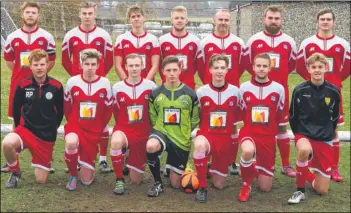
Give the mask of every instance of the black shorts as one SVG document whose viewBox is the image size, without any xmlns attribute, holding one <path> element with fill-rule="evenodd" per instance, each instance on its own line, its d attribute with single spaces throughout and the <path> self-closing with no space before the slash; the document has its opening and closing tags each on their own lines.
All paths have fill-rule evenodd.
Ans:
<svg viewBox="0 0 351 213">
<path fill-rule="evenodd" d="M 149 138 L 153 138 L 158 140 L 159 141 L 161 145 L 161 149 L 160 154 L 161 155 L 163 151 L 167 151 L 168 155 L 167 156 L 166 164 L 166 168 L 168 168 L 176 173 L 180 175 L 184 173 L 187 163 L 190 151 L 186 151 L 180 148 L 165 135 L 162 133 L 154 129 L 152 129 L 151 134 L 150 132 Z"/>
</svg>

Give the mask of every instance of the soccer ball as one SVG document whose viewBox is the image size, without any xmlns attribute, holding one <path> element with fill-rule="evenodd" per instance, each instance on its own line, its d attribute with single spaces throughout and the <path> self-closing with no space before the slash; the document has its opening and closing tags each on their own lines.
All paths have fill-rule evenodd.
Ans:
<svg viewBox="0 0 351 213">
<path fill-rule="evenodd" d="M 186 171 L 182 176 L 181 181 L 181 188 L 187 193 L 192 193 L 196 192 L 199 187 L 199 181 L 196 172 L 195 172 L 191 170 L 190 171 Z"/>
</svg>

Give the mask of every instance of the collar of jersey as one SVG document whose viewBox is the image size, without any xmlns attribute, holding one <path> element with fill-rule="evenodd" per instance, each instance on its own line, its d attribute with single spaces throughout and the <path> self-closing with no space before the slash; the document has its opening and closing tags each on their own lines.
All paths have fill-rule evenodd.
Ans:
<svg viewBox="0 0 351 213">
<path fill-rule="evenodd" d="M 221 39 L 225 39 L 229 37 L 231 33 L 229 31 L 227 35 L 223 37 L 218 37 L 220 36 L 215 35 L 214 31 L 212 34 L 215 38 Z"/>
<path fill-rule="evenodd" d="M 100 80 L 101 76 L 97 76 L 99 77 L 95 80 L 90 82 L 87 81 L 83 78 L 83 74 L 80 74 L 82 81 L 84 81 L 84 82 L 89 84 L 90 83 L 90 84 L 93 83 L 94 83 Z"/>
<path fill-rule="evenodd" d="M 89 31 L 86 31 L 82 29 L 80 25 L 78 27 L 80 31 L 84 32 L 85 33 L 90 33 L 94 31 L 97 27 L 98 26 L 94 25 L 93 29 Z"/>
<path fill-rule="evenodd" d="M 214 90 L 215 91 L 221 92 L 226 90 L 228 88 L 228 84 L 226 81 L 225 84 L 220 88 L 218 88 L 213 85 L 212 83 L 213 82 L 209 83 L 210 88 Z"/>
<path fill-rule="evenodd" d="M 124 83 L 128 86 L 133 87 L 134 85 L 134 87 L 138 86 L 143 82 L 143 78 L 141 78 L 141 80 L 137 83 L 133 85 L 133 84 L 128 83 L 127 79 L 124 80 Z"/>
<path fill-rule="evenodd" d="M 270 78 L 268 82 L 264 83 L 260 83 L 255 80 L 254 77 L 252 77 L 251 82 L 253 85 L 258 86 L 262 86 L 260 87 L 264 86 L 263 87 L 270 85 L 272 82 L 272 81 Z"/>
<path fill-rule="evenodd" d="M 29 32 L 29 31 L 24 30 L 22 26 L 21 31 L 28 34 L 29 34 L 33 33 L 37 31 L 38 31 L 39 27 L 38 25 L 34 30 Z"/>
<path fill-rule="evenodd" d="M 334 38 L 336 36 L 334 34 L 331 36 L 327 38 L 320 37 L 317 32 L 316 36 L 318 39 L 323 40 L 329 40 Z"/>
<path fill-rule="evenodd" d="M 273 37 L 277 37 L 282 35 L 282 34 L 281 30 L 278 34 L 274 35 L 273 35 L 269 33 L 265 30 L 263 32 L 266 36 Z"/>
<path fill-rule="evenodd" d="M 166 89 L 170 91 L 176 91 L 182 89 L 184 86 L 185 85 L 181 82 L 177 88 L 169 88 L 165 85 L 167 84 L 163 84 L 163 85 L 165 88 Z"/>
<path fill-rule="evenodd" d="M 31 79 L 32 79 L 33 84 L 38 84 L 35 79 L 33 75 L 32 75 Z M 49 77 L 47 74 L 45 80 L 43 84 L 44 84 L 48 83 L 49 79 Z"/>
<path fill-rule="evenodd" d="M 132 36 L 133 36 L 137 38 L 141 38 L 146 36 L 147 35 L 147 31 L 145 30 L 144 34 L 140 36 L 135 35 L 132 31 L 132 29 L 130 32 Z"/>
<path fill-rule="evenodd" d="M 187 36 L 188 36 L 188 32 L 186 32 L 184 36 L 176 36 L 173 32 L 173 30 L 170 31 L 171 36 L 172 36 L 176 38 L 181 38 L 179 39 L 184 38 Z"/>
<path fill-rule="evenodd" d="M 323 88 L 326 84 L 327 81 L 325 79 L 324 82 L 320 85 L 318 86 L 312 83 L 310 79 L 308 82 L 310 86 L 316 89 L 318 89 Z"/>
</svg>

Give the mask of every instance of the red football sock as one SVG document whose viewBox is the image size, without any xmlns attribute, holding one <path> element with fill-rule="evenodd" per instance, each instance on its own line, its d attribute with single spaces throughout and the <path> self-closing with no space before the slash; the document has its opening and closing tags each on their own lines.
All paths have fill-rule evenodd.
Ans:
<svg viewBox="0 0 351 213">
<path fill-rule="evenodd" d="M 339 160 L 340 156 L 340 142 L 339 138 L 337 138 L 333 140 L 333 160 L 332 169 L 338 169 Z"/>
<path fill-rule="evenodd" d="M 253 180 L 256 176 L 257 171 L 253 163 L 253 159 L 251 159 L 248 161 L 246 161 L 241 158 L 240 160 L 240 164 L 241 176 L 243 183 L 243 185 L 247 185 L 250 186 L 253 181 Z"/>
<path fill-rule="evenodd" d="M 108 132 L 104 132 L 101 137 L 99 141 L 99 148 L 100 156 L 107 156 L 108 146 L 109 134 Z"/>
<path fill-rule="evenodd" d="M 71 150 L 65 149 L 65 161 L 67 166 L 69 170 L 70 175 L 73 176 L 78 176 L 77 166 L 78 162 L 78 158 L 79 152 L 78 154 L 78 149 Z"/>
<path fill-rule="evenodd" d="M 238 138 L 237 134 L 233 134 L 235 135 L 232 135 L 232 141 L 230 149 L 230 154 L 231 152 L 232 159 L 231 163 L 235 163 L 236 161 L 238 150 L 239 145 Z"/>
<path fill-rule="evenodd" d="M 114 171 L 116 179 L 120 179 L 124 178 L 123 172 L 124 162 L 124 156 L 121 149 L 117 150 L 110 149 L 110 152 L 112 164 Z"/>
<path fill-rule="evenodd" d="M 286 134 L 281 134 L 277 135 L 277 142 L 281 157 L 282 162 L 282 166 L 289 166 L 290 147 L 290 139 L 288 133 L 284 133 Z"/>
<path fill-rule="evenodd" d="M 193 157 L 195 168 L 196 168 L 197 174 L 199 181 L 199 187 L 207 188 L 207 179 L 206 181 L 207 169 L 208 157 L 205 156 L 205 153 L 195 153 L 194 151 Z"/>
<path fill-rule="evenodd" d="M 296 184 L 298 188 L 305 188 L 305 183 L 307 179 L 308 175 L 308 172 L 310 172 L 308 168 L 308 162 L 306 161 L 304 162 L 296 161 Z"/>
<path fill-rule="evenodd" d="M 20 172 L 19 161 L 17 160 L 11 164 L 9 163 L 7 163 L 9 168 L 12 173 L 18 173 Z"/>
</svg>

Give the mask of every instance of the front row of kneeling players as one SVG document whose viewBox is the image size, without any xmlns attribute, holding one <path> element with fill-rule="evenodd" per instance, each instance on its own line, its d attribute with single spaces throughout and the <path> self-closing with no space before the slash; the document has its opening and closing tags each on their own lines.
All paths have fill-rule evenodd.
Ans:
<svg viewBox="0 0 351 213">
<path fill-rule="evenodd" d="M 255 57 L 253 67 L 255 75 L 251 80 L 242 84 L 240 89 L 225 82 L 225 77 L 228 71 L 228 58 L 224 55 L 213 55 L 210 61 L 210 71 L 212 75 L 212 82 L 199 88 L 196 93 L 179 80 L 181 69 L 177 57 L 169 56 L 162 62 L 163 74 L 166 80 L 162 86 L 158 87 L 151 81 L 141 78 L 142 58 L 137 54 L 131 54 L 126 57 L 126 68 L 129 78 L 115 84 L 111 89 L 110 82 L 105 78 L 95 74 L 99 65 L 100 55 L 95 49 L 86 49 L 81 55 L 82 74 L 70 78 L 67 83 L 65 93 L 60 82 L 47 76 L 48 57 L 44 50 L 35 50 L 31 52 L 29 59 L 33 76 L 20 84 L 16 91 L 13 109 L 16 129 L 4 137 L 2 145 L 4 154 L 12 173 L 6 185 L 7 189 L 16 187 L 20 176 L 18 153 L 27 147 L 32 155 L 32 164 L 35 168 L 36 181 L 44 184 L 47 179 L 58 128 L 65 113 L 67 121 L 65 128 L 65 160 L 70 172 L 69 180 L 66 186 L 67 190 L 76 190 L 78 178 L 77 163 L 82 165 L 79 176 L 82 184 L 91 185 L 95 176 L 95 159 L 98 149 L 98 141 L 113 112 L 116 122 L 112 135 L 110 155 L 116 178 L 114 194 L 124 195 L 125 183 L 123 174 L 124 150 L 129 149 L 130 153 L 127 163 L 132 183 L 140 184 L 147 161 L 155 182 L 146 195 L 156 197 L 163 191 L 159 156 L 164 151 L 168 152 L 166 167 L 170 169 L 170 182 L 173 187 L 178 188 L 188 160 L 191 144 L 191 132 L 199 125 L 199 129 L 194 140 L 194 149 L 193 158 L 200 185 L 195 197 L 198 202 L 207 202 L 208 196 L 206 175 L 208 158 L 212 155 L 212 164 L 209 169 L 215 188 L 223 189 L 226 179 L 228 166 L 231 161 L 232 142 L 237 132 L 236 125 L 242 120 L 244 124 L 238 136 L 242 152 L 240 162 L 241 176 L 243 183 L 238 199 L 242 201 L 248 201 L 251 189 L 251 184 L 256 176 L 260 190 L 270 191 L 273 181 L 275 158 L 275 136 L 278 132 L 278 127 L 288 124 L 283 117 L 285 95 L 283 86 L 267 78 L 270 70 L 270 57 L 266 54 L 261 54 Z M 331 143 L 339 114 L 340 95 L 336 87 L 323 79 L 328 61 L 323 55 L 316 53 L 306 61 L 312 79 L 299 85 L 294 89 L 290 110 L 290 124 L 295 137 L 297 152 L 297 175 L 296 179 L 297 189 L 288 203 L 298 203 L 305 198 L 304 191 L 306 179 L 319 194 L 327 194 L 330 179 L 332 151 Z"/>
</svg>

